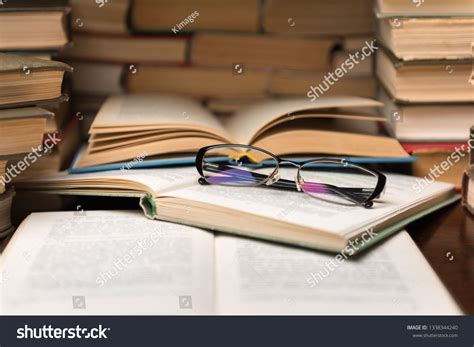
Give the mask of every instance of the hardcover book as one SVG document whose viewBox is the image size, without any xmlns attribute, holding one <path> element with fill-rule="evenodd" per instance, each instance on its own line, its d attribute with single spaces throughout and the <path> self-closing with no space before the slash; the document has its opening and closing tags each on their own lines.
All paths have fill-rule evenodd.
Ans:
<svg viewBox="0 0 474 347">
<path fill-rule="evenodd" d="M 72 72 L 72 68 L 66 64 L 57 61 L 47 60 L 32 57 L 0 53 L 0 77 L 2 80 L 0 87 L 0 108 L 5 108 L 34 105 L 58 102 L 67 100 L 67 96 L 62 94 L 62 83 L 65 72 Z"/>
<path fill-rule="evenodd" d="M 39 177 L 18 184 L 17 189 L 64 194 L 137 197 L 145 214 L 149 218 L 196 226 L 207 229 L 328 251 L 357 253 L 404 227 L 408 223 L 441 207 L 459 200 L 451 184 L 437 182 L 424 186 L 420 178 L 394 174 L 386 174 L 387 180 L 384 196 L 369 209 L 328 202 L 297 191 L 272 189 L 267 187 L 235 187 L 198 184 L 199 176 L 195 168 L 153 169 L 142 169 L 136 170 L 130 169 L 83 174 L 72 174 L 62 173 Z M 281 168 L 281 177 L 294 181 L 295 170 Z M 338 176 L 338 184 L 350 184 L 353 174 Z"/>
</svg>

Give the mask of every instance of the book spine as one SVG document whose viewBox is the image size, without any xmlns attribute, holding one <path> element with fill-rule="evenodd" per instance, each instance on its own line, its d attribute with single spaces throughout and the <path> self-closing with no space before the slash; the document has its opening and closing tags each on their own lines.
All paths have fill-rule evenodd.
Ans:
<svg viewBox="0 0 474 347">
<path fill-rule="evenodd" d="M 468 195 L 473 193 L 469 191 L 472 190 L 473 186 L 472 182 L 474 181 L 474 169 L 471 168 L 470 170 L 466 170 L 464 173 L 462 181 L 462 203 L 465 208 L 472 214 L 474 215 L 474 206 L 470 204 L 468 199 Z"/>
<path fill-rule="evenodd" d="M 470 130 L 470 137 L 469 144 L 470 146 L 474 145 L 474 126 L 472 126 Z M 473 154 L 471 149 L 470 155 L 470 159 L 469 164 L 470 162 L 470 168 L 473 168 L 474 166 L 474 152 Z"/>
<path fill-rule="evenodd" d="M 157 212 L 156 203 L 152 195 L 148 193 L 140 198 L 140 200 L 139 204 L 143 211 L 146 217 L 150 219 L 157 219 Z"/>
</svg>

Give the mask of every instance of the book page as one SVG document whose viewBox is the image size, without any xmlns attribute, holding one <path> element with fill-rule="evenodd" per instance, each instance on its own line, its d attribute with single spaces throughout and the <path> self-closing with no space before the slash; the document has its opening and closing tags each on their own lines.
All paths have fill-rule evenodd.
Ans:
<svg viewBox="0 0 474 347">
<path fill-rule="evenodd" d="M 196 101 L 192 99 L 174 96 L 150 95 L 122 95 L 109 97 L 103 105 L 97 115 L 91 127 L 91 133 L 96 133 L 98 128 L 109 127 L 133 127 L 153 125 L 157 126 L 174 124 L 194 128 L 204 127 L 207 129 L 213 129 L 223 134 L 225 131 L 218 119 L 209 112 Z"/>
<path fill-rule="evenodd" d="M 337 204 L 312 197 L 307 194 L 294 191 L 272 189 L 265 186 L 253 188 L 195 184 L 178 190 L 167 192 L 165 195 L 216 205 L 230 209 L 266 217 L 289 223 L 347 236 L 356 232 L 361 232 L 366 228 L 373 226 L 374 222 L 390 217 L 430 198 L 451 191 L 454 187 L 448 183 L 434 182 L 422 189 L 417 186 L 419 178 L 409 176 L 387 173 L 387 181 L 383 197 L 375 202 L 373 207 L 367 209 L 362 207 Z M 296 170 L 290 169 L 280 169 L 281 177 L 291 180 L 295 180 Z M 337 185 L 350 185 L 355 176 L 350 174 L 346 177 L 340 176 Z"/>
<path fill-rule="evenodd" d="M 207 314 L 213 312 L 214 283 L 213 274 L 213 254 L 214 250 L 213 235 L 205 231 L 189 227 L 145 219 L 141 211 L 76 211 L 68 212 L 35 213 L 29 216 L 17 231 L 2 255 L 2 268 L 3 280 L 1 284 L 2 314 L 88 314 Z"/>
<path fill-rule="evenodd" d="M 102 171 L 90 173 L 70 174 L 65 171 L 32 178 L 28 182 L 24 182 L 22 186 L 45 187 L 53 187 L 62 190 L 83 189 L 88 190 L 91 195 L 101 195 L 111 190 L 123 189 L 126 197 L 127 195 L 127 189 L 136 196 L 141 196 L 146 193 L 152 194 L 180 188 L 197 184 L 199 176 L 195 167 L 162 168 L 154 169 L 134 169 L 135 164 L 132 160 L 130 163 L 126 164 L 119 170 Z"/>
<path fill-rule="evenodd" d="M 248 239 L 220 235 L 216 237 L 216 271 L 217 305 L 219 314 L 286 314 L 337 315 L 444 315 L 463 314 L 407 233 L 403 231 L 387 240 L 372 250 L 356 258 L 345 259 L 341 262 L 337 261 L 334 255 L 294 248 Z"/>
<path fill-rule="evenodd" d="M 381 104 L 374 100 L 356 97 L 325 97 L 319 99 L 314 102 L 307 98 L 290 98 L 282 100 L 273 100 L 259 103 L 254 106 L 249 107 L 230 116 L 224 124 L 228 132 L 241 144 L 250 144 L 254 136 L 261 128 L 282 116 L 288 115 L 290 118 L 292 113 L 305 111 L 340 107 L 351 108 L 380 106 Z"/>
</svg>

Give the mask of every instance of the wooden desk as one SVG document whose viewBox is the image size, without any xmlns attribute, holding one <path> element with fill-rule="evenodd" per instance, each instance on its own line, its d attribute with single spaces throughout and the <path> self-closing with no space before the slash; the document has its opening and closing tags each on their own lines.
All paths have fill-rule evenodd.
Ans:
<svg viewBox="0 0 474 347">
<path fill-rule="evenodd" d="M 408 226 L 407 230 L 438 275 L 462 308 L 466 314 L 474 314 L 474 218 L 458 203 L 428 216 Z"/>
</svg>

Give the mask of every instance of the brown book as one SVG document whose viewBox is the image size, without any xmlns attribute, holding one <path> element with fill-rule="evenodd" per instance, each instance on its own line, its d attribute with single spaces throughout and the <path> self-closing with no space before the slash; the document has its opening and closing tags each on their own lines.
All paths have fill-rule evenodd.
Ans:
<svg viewBox="0 0 474 347">
<path fill-rule="evenodd" d="M 69 120 L 73 115 L 71 111 L 71 102 L 65 102 L 63 103 L 57 103 L 49 105 L 44 105 L 43 108 L 53 113 L 53 117 L 47 120 L 47 126 L 44 133 L 51 133 L 59 131 L 65 127 Z"/>
<path fill-rule="evenodd" d="M 68 21 L 67 16 L 69 9 L 67 6 L 67 1 L 33 1 L 12 0 L 3 2 L 0 7 L 0 30 L 1 34 L 0 47 L 1 50 L 19 50 L 32 49 L 49 50 L 58 49 L 64 46 L 68 41 Z"/>
<path fill-rule="evenodd" d="M 470 135 L 469 140 L 472 147 L 474 147 L 474 124 L 470 129 Z M 470 156 L 470 166 L 474 166 L 474 153 L 473 155 L 471 151 Z"/>
<path fill-rule="evenodd" d="M 71 0 L 70 5 L 72 9 L 71 20 L 71 27 L 74 32 L 87 32 L 110 33 L 123 34 L 128 32 L 127 17 L 130 4 L 130 0 L 116 0 L 105 2 L 103 6 L 107 7 L 103 9 L 99 8 L 100 4 L 94 0 Z"/>
<path fill-rule="evenodd" d="M 204 98 L 228 98 L 251 97 L 260 97 L 265 95 L 267 87 L 267 73 L 261 70 L 255 70 L 237 67 L 233 70 L 231 66 L 227 68 L 186 67 L 145 66 L 139 66 L 136 74 L 127 73 L 125 83 L 127 91 L 133 93 L 149 93 L 176 94 Z"/>
<path fill-rule="evenodd" d="M 91 135 L 86 153 L 77 161 L 76 167 L 86 167 L 131 160 L 140 153 L 145 153 L 149 156 L 185 153 L 194 153 L 203 146 L 221 143 L 237 143 L 253 145 L 264 148 L 278 155 L 313 155 L 320 154 L 358 156 L 404 158 L 408 156 L 396 139 L 378 131 L 385 120 L 384 117 L 368 114 L 372 107 L 376 107 L 381 104 L 374 100 L 354 97 L 338 98 L 321 98 L 316 102 L 312 102 L 307 98 L 272 100 L 266 100 L 251 106 L 225 119 L 219 119 L 194 100 L 181 97 L 171 97 L 155 95 L 124 95 L 110 97 L 104 104 L 94 120 L 90 131 Z"/>
<path fill-rule="evenodd" d="M 376 54 L 376 70 L 377 76 L 393 98 L 400 101 L 425 103 L 430 102 L 438 103 L 447 102 L 474 102 L 474 86 L 469 81 L 472 69 L 472 60 L 436 61 L 412 61 L 406 62 L 397 60 L 391 55 L 380 50 Z"/>
<path fill-rule="evenodd" d="M 233 31 L 256 32 L 259 28 L 260 0 L 228 0 L 224 1 L 206 0 L 176 0 L 172 1 L 164 0 L 134 0 L 132 4 L 131 13 L 131 23 L 134 30 L 150 32 L 164 32 L 176 34 L 198 30 L 212 30 Z"/>
<path fill-rule="evenodd" d="M 22 153 L 29 153 L 33 147 L 41 145 L 46 124 L 47 118 L 52 117 L 52 113 L 46 110 L 36 107 L 24 107 L 26 108 L 8 109 L 0 110 L 0 156 L 13 156 Z"/>
<path fill-rule="evenodd" d="M 474 168 L 471 167 L 470 169 L 464 172 L 462 184 L 462 190 L 463 204 L 470 213 L 474 215 Z"/>
<path fill-rule="evenodd" d="M 64 129 L 58 131 L 58 137 L 62 140 L 53 147 L 50 153 L 41 157 L 18 176 L 14 179 L 14 183 L 40 175 L 49 173 L 53 173 L 68 169 L 70 164 L 80 145 L 80 136 L 79 119 L 75 118 L 72 118 Z M 11 164 L 17 164 L 12 159 Z"/>
<path fill-rule="evenodd" d="M 14 228 L 11 221 L 11 211 L 12 201 L 15 194 L 13 187 L 9 187 L 7 191 L 0 195 L 0 239 L 10 234 L 14 231 Z"/>
<path fill-rule="evenodd" d="M 409 18 L 379 18 L 377 23 L 379 35 L 384 45 L 398 58 L 404 60 L 431 59 L 468 59 L 472 58 L 472 46 L 473 36 L 472 29 L 474 26 L 474 17 L 447 17 Z"/>
<path fill-rule="evenodd" d="M 270 81 L 270 92 L 275 95 L 292 96 L 297 96 L 306 95 L 310 90 L 310 85 L 317 85 L 324 81 L 325 73 L 310 73 L 294 71 L 277 71 L 272 74 Z M 348 95 L 373 98 L 376 97 L 377 84 L 374 77 L 366 76 L 345 76 L 335 83 L 325 92 L 324 96 L 337 96 Z"/>
<path fill-rule="evenodd" d="M 0 177 L 3 177 L 6 171 L 6 167 L 8 163 L 8 158 L 4 158 L 0 157 Z M 3 180 L 0 180 L 0 194 L 3 194 L 5 191 L 5 184 Z"/>
<path fill-rule="evenodd" d="M 433 142 L 431 139 L 431 142 L 403 142 L 402 144 L 406 151 L 416 158 L 412 165 L 412 174 L 419 177 L 418 182 L 418 189 L 424 189 L 434 181 L 445 182 L 455 185 L 456 189 L 460 192 L 462 184 L 464 171 L 469 167 L 469 151 L 467 147 L 466 141 L 457 142 Z"/>
<path fill-rule="evenodd" d="M 199 33 L 193 38 L 191 52 L 191 63 L 197 66 L 214 66 L 231 67 L 235 64 L 239 63 L 249 68 L 265 68 L 325 71 L 330 68 L 330 53 L 336 42 L 330 39 L 295 37 L 264 35 L 257 34 L 253 35 L 245 34 L 205 33 Z"/>
<path fill-rule="evenodd" d="M 428 183 L 434 180 L 454 184 L 459 191 L 461 188 L 463 174 L 468 166 L 468 162 L 469 160 L 467 155 L 463 156 L 455 154 L 454 145 L 452 149 L 435 148 L 435 144 L 431 144 L 424 149 L 420 147 L 419 149 L 411 151 L 412 156 L 416 157 L 417 159 L 412 165 L 412 172 L 414 176 L 421 177 L 426 177 Z M 458 148 L 462 147 L 459 144 Z"/>
<path fill-rule="evenodd" d="M 183 37 L 143 36 L 78 34 L 74 36 L 72 45 L 61 52 L 60 57 L 64 59 L 77 59 L 89 61 L 125 63 L 152 63 L 175 64 L 184 64 L 187 44 L 187 39 Z"/>
<path fill-rule="evenodd" d="M 297 0 L 290 1 L 286 0 L 270 0 L 265 3 L 263 14 L 263 27 L 266 32 L 290 34 L 340 35 L 346 35 L 367 34 L 373 32 L 373 17 L 372 0 L 333 0 L 329 1 Z"/>
<path fill-rule="evenodd" d="M 382 111 L 387 118 L 390 124 L 390 129 L 393 133 L 400 141 L 417 142 L 463 142 L 467 140 L 469 135 L 468 129 L 473 124 L 474 104 L 470 103 L 419 104 L 411 103 L 395 103 L 386 93 L 381 91 L 378 99 L 384 103 Z"/>
<path fill-rule="evenodd" d="M 63 80 L 64 72 L 68 71 L 72 71 L 71 67 L 61 62 L 40 59 L 32 57 L 7 54 L 0 53 L 0 78 L 2 82 L 0 85 L 0 108 L 33 105 L 63 101 L 68 98 L 62 95 L 61 89 Z"/>
<path fill-rule="evenodd" d="M 451 17 L 454 16 L 470 16 L 474 15 L 474 8 L 472 4 L 472 0 L 431 0 L 427 1 L 421 0 L 417 2 L 413 1 L 399 0 L 376 0 L 376 7 L 378 15 L 385 17 L 395 17 L 406 16 L 421 17 L 423 16 L 430 17 L 438 15 Z"/>
<path fill-rule="evenodd" d="M 124 74 L 127 73 L 133 74 L 133 71 L 138 72 L 138 66 L 131 65 L 127 66 L 120 64 L 102 63 L 78 61 L 69 62 L 74 69 L 74 73 L 72 76 L 72 87 L 74 92 L 83 95 L 103 95 L 118 94 L 123 91 L 122 80 Z"/>
<path fill-rule="evenodd" d="M 343 79 L 349 77 L 365 77 L 374 75 L 374 63 L 375 59 L 374 56 L 367 56 L 362 60 L 358 61 L 358 64 L 354 64 L 354 67 L 350 70 L 348 70 L 345 74 Z M 337 68 L 348 64 L 344 62 L 346 62 L 352 52 L 344 50 L 337 50 L 332 55 L 331 63 L 332 67 L 331 70 L 335 70 Z M 327 69 L 325 72 L 327 73 Z"/>
</svg>

